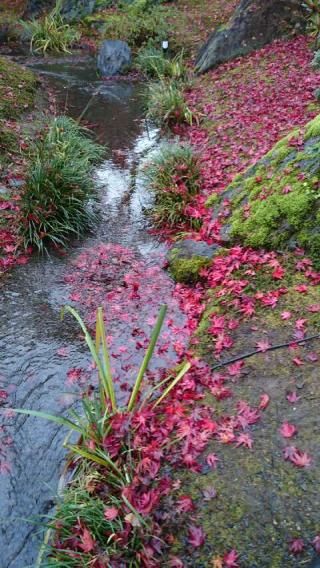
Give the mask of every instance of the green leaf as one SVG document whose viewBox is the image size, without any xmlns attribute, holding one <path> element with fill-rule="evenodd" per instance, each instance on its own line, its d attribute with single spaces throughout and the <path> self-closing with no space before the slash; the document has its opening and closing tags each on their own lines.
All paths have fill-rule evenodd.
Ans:
<svg viewBox="0 0 320 568">
<path fill-rule="evenodd" d="M 176 385 L 184 376 L 188 371 L 191 367 L 191 365 L 188 361 L 183 367 L 176 377 L 164 391 L 160 397 L 157 400 L 153 406 L 154 409 L 158 404 L 160 404 L 162 401 L 170 392 Z"/>
<path fill-rule="evenodd" d="M 151 337 L 150 343 L 143 361 L 138 374 L 131 396 L 128 405 L 128 411 L 132 411 L 134 407 L 141 385 L 143 378 L 153 354 L 157 340 L 161 331 L 162 326 L 164 321 L 167 310 L 167 305 L 163 305 L 160 310 L 158 318 Z"/>
<path fill-rule="evenodd" d="M 17 413 L 33 416 L 45 419 L 56 423 L 60 425 L 65 426 L 77 432 L 82 433 L 82 428 L 73 422 L 65 418 L 48 414 L 44 412 L 24 409 L 16 409 L 14 408 L 9 410 L 11 410 Z"/>
</svg>

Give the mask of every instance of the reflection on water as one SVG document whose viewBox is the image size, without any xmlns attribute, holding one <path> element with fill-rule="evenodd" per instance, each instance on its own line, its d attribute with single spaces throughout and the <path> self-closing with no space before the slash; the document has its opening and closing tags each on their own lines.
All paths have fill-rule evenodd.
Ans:
<svg viewBox="0 0 320 568">
<path fill-rule="evenodd" d="M 77 118 L 90 102 L 85 118 L 93 125 L 98 140 L 106 146 L 106 159 L 96 172 L 97 184 L 101 198 L 102 219 L 95 234 L 77 244 L 64 256 L 55 254 L 44 258 L 33 257 L 27 265 L 14 270 L 1 290 L 0 323 L 0 387 L 9 391 L 9 402 L 11 406 L 30 408 L 61 414 L 74 400 L 73 392 L 78 391 L 75 385 L 66 379 L 70 367 L 88 370 L 89 360 L 86 350 L 79 338 L 78 328 L 69 320 L 61 324 L 59 317 L 59 309 L 68 299 L 68 289 L 63 276 L 72 269 L 70 263 L 81 252 L 100 243 L 116 243 L 134 250 L 135 261 L 152 265 L 163 248 L 148 232 L 142 209 L 149 199 L 136 175 L 141 160 L 157 142 L 158 132 L 154 129 L 149 130 L 143 118 L 143 90 L 141 85 L 124 82 L 101 82 L 97 77 L 92 60 L 82 63 L 65 62 L 53 65 L 37 66 L 46 77 L 47 85 L 55 92 L 61 106 L 67 105 L 68 113 Z M 26 416 L 12 417 L 7 413 L 4 420 L 4 429 L 0 431 L 0 467 L 2 472 L 0 487 L 1 518 L 0 533 L 0 568 L 21 568 L 34 564 L 41 536 L 41 529 L 24 519 L 37 518 L 50 510 L 55 495 L 63 457 L 61 442 L 65 434 L 55 425 Z M 172 284 L 168 277 L 162 277 L 160 301 L 170 295 Z M 71 352 L 67 357 L 66 346 Z"/>
</svg>

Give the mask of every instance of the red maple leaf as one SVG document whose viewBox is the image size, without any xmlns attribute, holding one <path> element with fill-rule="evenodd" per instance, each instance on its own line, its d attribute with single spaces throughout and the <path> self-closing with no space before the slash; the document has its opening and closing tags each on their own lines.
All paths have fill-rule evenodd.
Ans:
<svg viewBox="0 0 320 568">
<path fill-rule="evenodd" d="M 311 459 L 306 452 L 301 452 L 299 449 L 291 458 L 291 462 L 298 467 L 309 467 L 311 464 Z"/>
<path fill-rule="evenodd" d="M 119 514 L 119 510 L 115 507 L 113 506 L 105 509 L 104 513 L 104 517 L 109 521 L 113 521 L 118 515 Z"/>
<path fill-rule="evenodd" d="M 308 290 L 308 286 L 306 284 L 302 284 L 297 286 L 296 285 L 295 289 L 297 292 L 302 293 L 306 293 Z"/>
<path fill-rule="evenodd" d="M 271 346 L 271 345 L 268 340 L 262 340 L 258 342 L 256 342 L 256 346 L 258 350 L 258 351 L 262 352 L 266 352 Z"/>
<path fill-rule="evenodd" d="M 289 311 L 284 311 L 281 313 L 281 317 L 283 320 L 287 320 L 291 318 L 292 317 L 292 313 Z"/>
<path fill-rule="evenodd" d="M 189 496 L 185 495 L 183 495 L 178 498 L 177 509 L 178 513 L 183 513 L 187 512 L 194 511 L 195 507 L 192 500 Z"/>
<path fill-rule="evenodd" d="M 285 273 L 285 270 L 280 266 L 278 266 L 274 271 L 272 274 L 272 277 L 275 279 L 282 279 Z"/>
<path fill-rule="evenodd" d="M 304 551 L 305 545 L 304 541 L 300 538 L 298 538 L 292 540 L 289 547 L 290 552 L 294 554 L 299 554 Z"/>
<path fill-rule="evenodd" d="M 82 528 L 82 534 L 80 535 L 81 543 L 79 544 L 79 548 L 80 548 L 86 553 L 93 551 L 95 549 L 96 543 L 95 539 L 92 536 L 88 529 L 83 525 Z"/>
<path fill-rule="evenodd" d="M 189 527 L 188 534 L 188 541 L 192 546 L 196 548 L 201 546 L 204 544 L 206 535 L 205 534 L 202 528 L 194 525 L 190 525 Z"/>
<path fill-rule="evenodd" d="M 297 430 L 295 426 L 294 425 L 287 422 L 284 422 L 281 427 L 280 430 L 281 435 L 285 438 L 290 438 L 294 436 L 297 432 Z"/>
<path fill-rule="evenodd" d="M 253 441 L 250 435 L 246 433 L 243 433 L 239 435 L 236 442 L 236 447 L 238 447 L 242 445 L 250 449 L 252 449 L 253 443 Z"/>
<path fill-rule="evenodd" d="M 214 470 L 217 466 L 217 462 L 218 464 L 219 459 L 216 454 L 212 453 L 211 453 L 207 456 L 206 460 L 208 465 L 212 467 Z"/>
<path fill-rule="evenodd" d="M 305 363 L 298 357 L 296 357 L 292 360 L 293 362 L 296 366 L 301 366 Z"/>
<path fill-rule="evenodd" d="M 291 461 L 295 466 L 300 467 L 307 467 L 311 465 L 311 459 L 306 452 L 303 452 L 294 446 L 289 446 L 283 449 L 283 451 L 284 459 L 287 460 Z"/>
<path fill-rule="evenodd" d="M 286 398 L 290 403 L 294 403 L 300 400 L 300 398 L 295 391 L 292 391 L 287 393 Z"/>
<path fill-rule="evenodd" d="M 260 398 L 259 409 L 263 410 L 266 409 L 269 404 L 270 400 L 270 398 L 268 394 L 264 393 L 265 394 L 262 394 Z"/>
<path fill-rule="evenodd" d="M 313 539 L 312 544 L 317 553 L 320 554 L 320 534 L 319 534 Z"/>
<path fill-rule="evenodd" d="M 239 558 L 239 555 L 235 549 L 232 549 L 230 552 L 225 554 L 223 558 L 224 565 L 228 568 L 238 568 L 239 566 L 238 562 L 237 562 Z"/>
</svg>

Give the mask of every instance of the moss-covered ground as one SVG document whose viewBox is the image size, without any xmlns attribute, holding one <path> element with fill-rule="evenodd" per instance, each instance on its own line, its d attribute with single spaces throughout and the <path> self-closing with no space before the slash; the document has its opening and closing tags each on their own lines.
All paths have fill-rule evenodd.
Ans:
<svg viewBox="0 0 320 568">
<path fill-rule="evenodd" d="M 13 264 L 18 255 L 16 231 L 17 227 L 15 222 L 19 192 L 12 184 L 12 179 L 17 179 L 19 187 L 26 167 L 22 155 L 22 149 L 26 148 L 25 136 L 26 124 L 32 120 L 29 116 L 34 108 L 37 89 L 37 80 L 34 74 L 20 65 L 5 57 L 0 57 L 0 183 L 1 187 L 0 200 L 0 274 Z"/>
<path fill-rule="evenodd" d="M 171 528 L 175 536 L 173 550 L 184 561 L 184 566 L 208 567 L 218 565 L 226 550 L 236 549 L 240 555 L 242 568 L 274 568 L 306 566 L 315 553 L 310 543 L 319 530 L 319 512 L 320 501 L 318 487 L 320 479 L 318 434 L 320 425 L 318 410 L 319 403 L 318 372 L 317 362 L 320 355 L 319 340 L 315 340 L 302 346 L 294 345 L 297 321 L 301 321 L 307 336 L 320 333 L 320 298 L 318 286 L 312 286 L 304 274 L 296 270 L 297 259 L 290 255 L 282 259 L 286 274 L 281 281 L 273 279 L 273 268 L 265 265 L 247 277 L 248 281 L 240 296 L 247 299 L 279 290 L 285 290 L 274 308 L 258 305 L 253 316 L 245 316 L 240 306 L 232 305 L 237 294 L 225 292 L 221 294 L 222 287 L 207 289 L 206 309 L 194 339 L 194 350 L 213 367 L 219 363 L 256 350 L 258 341 L 266 340 L 273 346 L 293 341 L 292 348 L 284 347 L 274 351 L 261 352 L 246 360 L 240 371 L 233 374 L 232 367 L 223 367 L 216 371 L 216 381 L 222 379 L 229 392 L 226 396 L 205 390 L 205 398 L 201 402 L 212 408 L 215 419 L 229 421 L 238 414 L 240 401 L 244 401 L 252 408 L 257 408 L 262 395 L 266 394 L 271 398 L 267 408 L 261 412 L 261 419 L 255 424 L 246 428 L 253 440 L 252 448 L 236 447 L 235 442 L 224 443 L 218 439 L 209 443 L 202 460 L 203 467 L 200 473 L 181 471 L 174 475 L 181 485 L 179 492 L 191 497 L 196 506 L 195 518 L 206 534 L 204 547 L 195 550 L 187 543 L 187 529 L 181 529 L 181 515 Z M 230 333 L 234 345 L 218 357 L 214 351 L 215 339 L 210 329 L 216 315 L 238 323 Z M 311 467 L 300 468 L 284 460 L 283 449 L 292 445 L 302 448 L 312 457 Z M 304 539 L 307 544 L 305 552 L 297 557 L 289 553 L 289 542 L 298 537 Z M 284 439 L 279 430 L 284 421 L 295 425 L 298 433 L 291 439 Z M 242 282 L 251 268 L 249 265 L 233 272 L 232 279 L 233 284 Z M 216 470 L 208 467 L 205 456 L 215 453 L 219 460 Z M 295 392 L 300 399 L 291 404 L 286 397 L 291 392 Z M 216 495 L 208 499 L 206 493 L 214 488 Z M 304 284 L 307 288 L 306 294 L 299 291 Z M 284 320 L 284 313 L 290 319 Z"/>
</svg>

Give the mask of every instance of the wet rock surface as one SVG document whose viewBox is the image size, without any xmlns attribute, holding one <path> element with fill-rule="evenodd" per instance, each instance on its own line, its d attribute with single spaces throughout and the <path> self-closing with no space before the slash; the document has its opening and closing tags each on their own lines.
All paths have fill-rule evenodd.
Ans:
<svg viewBox="0 0 320 568">
<path fill-rule="evenodd" d="M 113 76 L 121 74 L 128 69 L 131 63 L 131 50 L 126 42 L 119 40 L 106 40 L 101 45 L 97 60 L 97 66 L 102 76 Z"/>
<path fill-rule="evenodd" d="M 280 37 L 294 33 L 301 33 L 305 26 L 305 16 L 300 2 L 296 0 L 272 0 L 267 2 L 263 0 L 242 0 L 239 6 L 227 25 L 217 29 L 209 38 L 207 42 L 200 51 L 196 63 L 197 72 L 201 73 L 224 62 L 248 53 Z"/>
<path fill-rule="evenodd" d="M 169 257 L 169 259 L 173 252 L 175 259 L 189 259 L 194 256 L 203 257 L 210 259 L 220 247 L 217 245 L 209 245 L 204 241 L 198 241 L 191 239 L 187 239 L 182 241 L 175 243 Z"/>
</svg>

